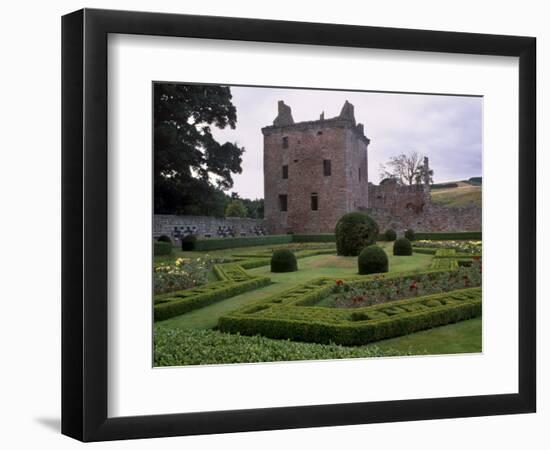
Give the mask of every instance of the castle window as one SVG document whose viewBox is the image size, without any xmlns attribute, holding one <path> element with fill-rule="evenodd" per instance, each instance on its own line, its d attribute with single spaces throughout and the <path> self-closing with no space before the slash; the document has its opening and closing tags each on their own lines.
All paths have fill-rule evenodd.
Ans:
<svg viewBox="0 0 550 450">
<path fill-rule="evenodd" d="M 360 182 L 361 180 L 361 168 L 359 168 L 358 171 L 358 178 Z"/>
<path fill-rule="evenodd" d="M 282 138 L 282 148 L 288 148 L 289 144 L 288 140 L 288 136 L 287 138 L 286 136 Z"/>
<path fill-rule="evenodd" d="M 311 196 L 311 210 L 313 211 L 317 211 L 318 209 L 318 194 L 316 193 L 312 193 Z"/>
<path fill-rule="evenodd" d="M 284 179 L 288 179 L 288 165 L 283 165 L 282 168 L 282 178 Z"/>
<path fill-rule="evenodd" d="M 288 199 L 286 194 L 283 194 L 279 195 L 279 208 L 281 212 L 286 212 L 288 209 Z"/>
<path fill-rule="evenodd" d="M 324 176 L 331 176 L 331 160 L 327 159 L 326 159 L 324 160 L 323 161 L 323 170 Z"/>
<path fill-rule="evenodd" d="M 321 135 L 324 133 L 322 131 L 318 131 L 317 134 L 317 135 Z"/>
</svg>

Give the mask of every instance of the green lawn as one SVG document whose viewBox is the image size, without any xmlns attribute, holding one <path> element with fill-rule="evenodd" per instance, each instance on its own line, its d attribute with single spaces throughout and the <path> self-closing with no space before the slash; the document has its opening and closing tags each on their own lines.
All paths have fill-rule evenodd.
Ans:
<svg viewBox="0 0 550 450">
<path fill-rule="evenodd" d="M 476 318 L 423 331 L 400 337 L 376 342 L 365 347 L 375 346 L 383 350 L 389 350 L 402 353 L 417 354 L 439 354 L 470 353 L 481 352 L 482 348 L 482 318 Z"/>
</svg>

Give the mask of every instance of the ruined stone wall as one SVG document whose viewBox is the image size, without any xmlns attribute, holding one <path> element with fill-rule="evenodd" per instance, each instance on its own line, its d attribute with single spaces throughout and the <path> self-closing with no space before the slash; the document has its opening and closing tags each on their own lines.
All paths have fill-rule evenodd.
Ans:
<svg viewBox="0 0 550 450">
<path fill-rule="evenodd" d="M 377 222 L 381 231 L 392 228 L 401 233 L 408 228 L 424 232 L 449 231 L 480 231 L 482 226 L 482 217 L 481 208 L 474 204 L 463 207 L 446 207 L 432 201 L 429 190 L 424 185 L 403 186 L 389 183 L 381 186 L 369 185 L 369 212 Z"/>
</svg>

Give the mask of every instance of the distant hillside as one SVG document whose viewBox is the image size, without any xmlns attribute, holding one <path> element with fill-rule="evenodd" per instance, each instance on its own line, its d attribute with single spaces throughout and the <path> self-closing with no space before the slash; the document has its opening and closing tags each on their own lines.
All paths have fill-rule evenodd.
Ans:
<svg viewBox="0 0 550 450">
<path fill-rule="evenodd" d="M 472 202 L 480 206 L 482 202 L 482 196 L 481 177 L 474 177 L 468 180 L 435 184 L 432 187 L 431 195 L 433 201 L 449 207 L 453 207 L 466 206 Z"/>
</svg>

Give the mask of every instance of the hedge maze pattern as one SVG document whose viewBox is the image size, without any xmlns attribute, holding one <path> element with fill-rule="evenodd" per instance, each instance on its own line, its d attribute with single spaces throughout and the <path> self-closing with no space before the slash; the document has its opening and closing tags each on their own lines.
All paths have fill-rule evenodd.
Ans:
<svg viewBox="0 0 550 450">
<path fill-rule="evenodd" d="M 333 292 L 335 285 L 335 279 L 322 277 L 227 314 L 219 319 L 218 328 L 223 331 L 248 335 L 260 335 L 271 338 L 323 343 L 334 343 L 344 345 L 360 345 L 476 317 L 481 315 L 481 288 L 477 287 L 395 301 L 377 305 L 350 309 L 322 307 L 314 306 L 322 299 Z M 365 276 L 347 281 L 360 284 L 374 278 L 388 280 L 413 276 L 416 272 L 382 275 Z M 456 261 L 449 258 L 440 258 L 446 263 Z"/>
<path fill-rule="evenodd" d="M 263 300 L 245 306 L 221 317 L 218 322 L 218 330 L 245 335 L 259 335 L 270 338 L 321 343 L 334 343 L 342 345 L 361 345 L 380 340 L 399 336 L 480 316 L 482 311 L 481 287 L 467 287 L 449 292 L 413 297 L 365 307 L 339 308 L 316 306 L 321 300 L 333 293 L 336 285 L 334 278 L 320 277 Z M 219 281 L 190 289 L 155 296 L 154 313 L 155 321 L 164 320 L 270 284 L 270 277 L 252 275 L 245 269 L 269 265 L 272 249 L 233 255 L 232 262 L 214 265 L 213 271 Z M 435 255 L 429 270 L 356 276 L 346 278 L 346 283 L 360 287 L 375 280 L 390 280 L 423 274 L 454 271 L 461 265 L 470 264 L 476 255 L 458 253 L 455 249 L 441 248 L 414 248 L 415 252 Z M 334 248 L 321 247 L 314 249 L 296 249 L 296 258 L 325 254 L 334 254 Z"/>
<path fill-rule="evenodd" d="M 391 338 L 442 325 L 453 323 L 481 315 L 481 288 L 470 288 L 453 291 L 448 293 L 425 296 L 362 308 L 345 309 L 305 306 L 310 301 L 323 292 L 323 282 L 319 280 L 319 287 L 307 286 L 302 293 L 297 289 L 264 302 L 227 314 L 219 319 L 218 328 L 223 331 L 251 335 L 260 335 L 271 338 L 323 343 L 334 343 L 342 345 L 361 345 L 383 339 Z"/>
</svg>

